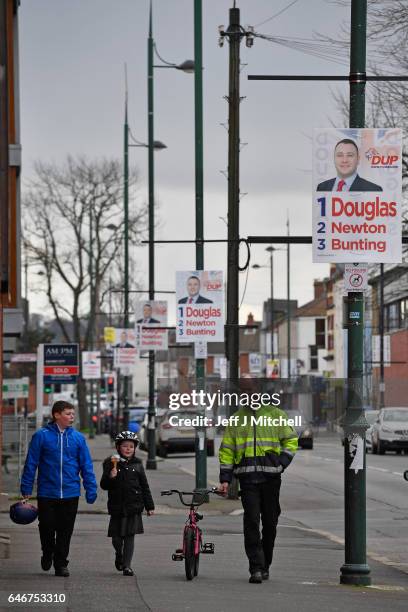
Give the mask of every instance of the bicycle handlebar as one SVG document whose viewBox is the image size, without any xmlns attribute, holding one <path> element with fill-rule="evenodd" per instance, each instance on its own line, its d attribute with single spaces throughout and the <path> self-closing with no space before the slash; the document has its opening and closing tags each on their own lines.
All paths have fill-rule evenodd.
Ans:
<svg viewBox="0 0 408 612">
<path fill-rule="evenodd" d="M 211 488 L 203 491 L 192 491 L 187 492 L 174 489 L 170 490 L 166 490 L 161 492 L 161 496 L 170 496 L 174 493 L 178 494 L 181 503 L 186 507 L 197 506 L 197 507 L 203 504 L 205 500 L 206 495 L 210 493 L 221 495 L 223 494 L 217 490 L 216 486 Z M 193 497 L 190 503 L 186 503 L 183 499 L 183 495 L 189 495 L 193 496 Z M 194 496 L 198 496 L 197 495 L 201 497 L 201 500 L 194 502 Z"/>
</svg>

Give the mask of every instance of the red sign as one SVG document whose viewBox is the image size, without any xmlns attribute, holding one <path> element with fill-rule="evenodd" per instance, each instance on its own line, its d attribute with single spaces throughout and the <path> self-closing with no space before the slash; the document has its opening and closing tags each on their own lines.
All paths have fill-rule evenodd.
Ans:
<svg viewBox="0 0 408 612">
<path fill-rule="evenodd" d="M 79 375 L 79 366 L 44 366 L 44 375 L 48 376 L 53 375 L 58 375 L 62 376 L 71 375 Z"/>
</svg>

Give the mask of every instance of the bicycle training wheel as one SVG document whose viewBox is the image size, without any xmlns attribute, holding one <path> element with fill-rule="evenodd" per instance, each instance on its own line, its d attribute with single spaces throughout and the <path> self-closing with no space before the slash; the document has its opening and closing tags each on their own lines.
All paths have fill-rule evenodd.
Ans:
<svg viewBox="0 0 408 612">
<path fill-rule="evenodd" d="M 185 560 L 185 571 L 187 580 L 192 580 L 195 574 L 195 566 L 194 543 L 194 533 L 192 529 L 187 529 L 184 536 Z"/>
</svg>

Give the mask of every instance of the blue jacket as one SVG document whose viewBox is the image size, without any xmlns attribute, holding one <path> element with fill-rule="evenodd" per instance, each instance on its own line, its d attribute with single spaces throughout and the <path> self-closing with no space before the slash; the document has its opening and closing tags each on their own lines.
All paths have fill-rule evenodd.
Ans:
<svg viewBox="0 0 408 612">
<path fill-rule="evenodd" d="M 58 498 L 71 498 L 80 496 L 80 479 L 79 474 L 81 474 L 86 494 L 87 503 L 93 503 L 97 496 L 97 486 L 91 457 L 83 435 L 69 426 L 61 433 L 56 423 L 50 423 L 45 427 L 40 429 L 34 434 L 30 443 L 21 480 L 21 495 L 31 495 L 36 472 L 38 468 L 37 491 L 37 497 Z"/>
</svg>

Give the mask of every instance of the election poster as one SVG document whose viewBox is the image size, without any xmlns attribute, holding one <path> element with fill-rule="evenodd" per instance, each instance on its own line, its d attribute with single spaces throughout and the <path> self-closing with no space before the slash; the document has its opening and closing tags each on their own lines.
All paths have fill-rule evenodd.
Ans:
<svg viewBox="0 0 408 612">
<path fill-rule="evenodd" d="M 100 351 L 82 351 L 82 379 L 86 380 L 99 379 L 101 378 L 101 355 Z"/>
<path fill-rule="evenodd" d="M 141 350 L 167 350 L 168 346 L 168 334 L 167 329 L 160 329 L 160 327 L 167 328 L 167 315 L 168 309 L 166 301 L 158 301 L 148 300 L 146 301 L 137 301 L 134 308 L 135 312 L 135 327 L 136 347 Z"/>
<path fill-rule="evenodd" d="M 280 360 L 278 359 L 267 359 L 266 366 L 266 378 L 268 378 L 275 379 L 280 378 L 281 373 L 280 370 Z"/>
<path fill-rule="evenodd" d="M 314 129 L 313 146 L 313 263 L 400 263 L 402 255 L 401 235 L 402 201 L 402 134 L 399 128 L 360 129 L 356 128 L 344 129 L 337 128 L 325 129 Z"/>
<path fill-rule="evenodd" d="M 113 350 L 114 358 L 114 367 L 120 370 L 123 375 L 130 375 L 133 370 L 136 363 L 138 352 L 136 348 L 136 337 L 135 330 L 131 328 L 106 328 L 110 330 L 108 336 L 110 342 L 105 345 L 108 351 Z M 107 336 L 105 332 L 105 338 Z"/>
<path fill-rule="evenodd" d="M 176 276 L 176 342 L 217 341 L 224 341 L 224 296 L 223 271 L 177 271 Z"/>
</svg>

